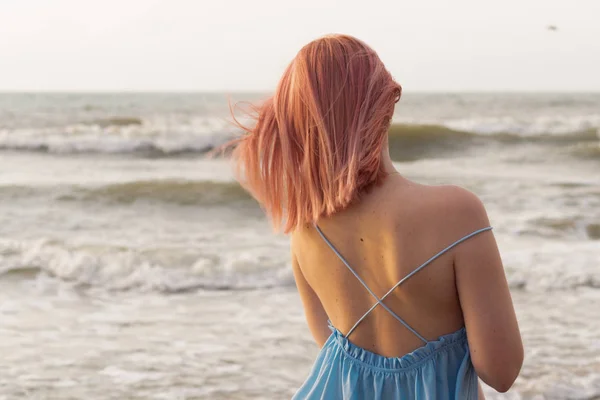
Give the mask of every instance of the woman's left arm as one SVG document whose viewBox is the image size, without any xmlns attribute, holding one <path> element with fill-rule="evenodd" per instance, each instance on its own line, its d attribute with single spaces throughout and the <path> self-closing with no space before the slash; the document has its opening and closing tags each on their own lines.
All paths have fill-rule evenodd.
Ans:
<svg viewBox="0 0 600 400">
<path fill-rule="evenodd" d="M 328 317 L 322 305 L 320 300 L 303 275 L 299 264 L 292 250 L 291 259 L 292 257 L 292 265 L 295 281 L 302 301 L 307 322 L 314 339 L 321 349 L 331 333 L 328 324 Z"/>
</svg>

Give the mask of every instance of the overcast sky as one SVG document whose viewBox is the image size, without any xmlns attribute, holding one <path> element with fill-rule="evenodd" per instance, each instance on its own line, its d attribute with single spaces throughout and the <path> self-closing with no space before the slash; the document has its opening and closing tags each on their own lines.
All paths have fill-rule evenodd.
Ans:
<svg viewBox="0 0 600 400">
<path fill-rule="evenodd" d="M 375 49 L 394 76 L 409 91 L 476 91 L 499 90 L 548 91 L 600 91 L 600 0 L 505 0 L 492 2 L 477 0 L 395 0 L 391 1 L 269 0 L 0 0 L 0 90 L 67 91 L 93 90 L 222 91 L 268 91 L 273 89 L 282 71 L 303 44 L 325 33 L 347 33 L 364 40 Z M 558 31 L 547 30 L 548 25 L 557 25 Z"/>
</svg>

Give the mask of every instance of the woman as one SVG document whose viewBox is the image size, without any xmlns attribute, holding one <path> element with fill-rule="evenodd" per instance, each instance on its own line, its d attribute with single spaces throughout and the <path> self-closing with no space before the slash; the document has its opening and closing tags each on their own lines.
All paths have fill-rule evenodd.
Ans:
<svg viewBox="0 0 600 400">
<path fill-rule="evenodd" d="M 235 144 L 234 156 L 240 181 L 260 202 L 276 226 L 291 234 L 292 266 L 310 330 L 321 350 L 308 378 L 295 395 L 296 399 L 473 399 L 478 397 L 478 377 L 498 391 L 508 391 L 518 374 L 524 357 L 520 334 L 497 246 L 483 205 L 474 194 L 456 186 L 425 186 L 408 180 L 395 169 L 388 151 L 387 133 L 401 90 L 372 49 L 352 36 L 332 35 L 313 41 L 300 50 L 281 78 L 274 96 L 257 108 L 258 120 Z"/>
</svg>

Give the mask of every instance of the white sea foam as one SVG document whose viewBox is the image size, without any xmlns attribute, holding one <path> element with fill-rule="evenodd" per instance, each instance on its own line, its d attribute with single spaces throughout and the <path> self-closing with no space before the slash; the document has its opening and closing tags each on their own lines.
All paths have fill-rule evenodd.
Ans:
<svg viewBox="0 0 600 400">
<path fill-rule="evenodd" d="M 593 114 L 589 115 L 580 115 L 567 117 L 558 115 L 548 115 L 524 119 L 520 119 L 512 116 L 492 117 L 473 117 L 469 118 L 453 119 L 441 122 L 443 125 L 456 130 L 478 133 L 483 135 L 490 134 L 498 134 L 507 133 L 525 137 L 531 137 L 549 135 L 564 135 L 575 134 L 583 132 L 593 131 L 597 132 L 600 127 L 600 114 Z"/>
<path fill-rule="evenodd" d="M 0 240 L 0 277 L 9 275 L 16 279 L 41 279 L 42 284 L 62 282 L 69 286 L 81 289 L 94 288 L 107 290 L 174 293 L 207 289 L 213 290 L 252 289 L 293 286 L 293 278 L 285 249 L 274 249 L 270 252 L 231 247 L 230 252 L 219 257 L 199 255 L 188 264 L 174 266 L 161 264 L 160 260 L 165 258 L 158 253 L 150 256 L 135 249 L 105 249 L 76 248 L 43 240 L 30 242 Z M 600 254 L 596 241 L 574 242 L 546 242 L 535 245 L 523 245 L 512 248 L 504 246 L 503 256 L 510 286 L 515 290 L 542 291 L 571 290 L 580 287 L 600 288 Z"/>
<path fill-rule="evenodd" d="M 165 257 L 160 254 L 149 256 L 135 249 L 112 248 L 75 248 L 47 240 L 21 241 L 0 239 L 0 279 L 38 279 L 38 284 L 45 285 L 65 284 L 70 287 L 81 289 L 93 288 L 106 290 L 174 293 L 198 290 L 258 289 L 262 288 L 293 285 L 293 277 L 286 259 L 277 251 L 273 256 L 260 251 L 234 251 L 218 256 L 212 255 L 200 256 L 186 265 L 173 266 L 161 264 L 159 260 Z"/>
</svg>

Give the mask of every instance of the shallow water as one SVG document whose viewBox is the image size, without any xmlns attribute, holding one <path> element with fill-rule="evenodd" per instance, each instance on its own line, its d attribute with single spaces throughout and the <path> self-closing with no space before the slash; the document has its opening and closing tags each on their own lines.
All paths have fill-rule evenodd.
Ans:
<svg viewBox="0 0 600 400">
<path fill-rule="evenodd" d="M 3 355 L 0 365 L 0 399 L 73 399 L 90 398 L 113 399 L 240 399 L 253 398 L 278 399 L 290 397 L 306 376 L 317 351 L 306 326 L 296 290 L 283 288 L 242 291 L 199 292 L 183 295 L 78 292 L 60 285 L 50 285 L 31 287 L 33 283 L 3 283 L 0 287 L 0 313 L 3 323 L 0 333 L 0 350 Z M 501 395 L 486 387 L 486 396 L 491 399 L 591 399 L 600 396 L 600 320 L 596 317 L 600 304 L 600 295 L 597 290 L 579 289 L 571 293 L 557 292 L 542 294 L 518 292 L 514 298 L 526 350 L 525 365 L 510 394 Z M 19 294 L 24 290 L 31 294 L 24 301 Z"/>
</svg>

